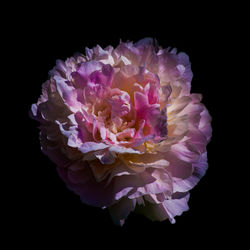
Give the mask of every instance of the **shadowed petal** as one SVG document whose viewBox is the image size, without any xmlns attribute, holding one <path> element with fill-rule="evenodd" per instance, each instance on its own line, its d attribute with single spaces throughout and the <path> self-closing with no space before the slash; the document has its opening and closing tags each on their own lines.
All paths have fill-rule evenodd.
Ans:
<svg viewBox="0 0 250 250">
<path fill-rule="evenodd" d="M 136 203 L 136 201 L 135 200 L 131 200 L 127 198 L 124 198 L 109 208 L 110 213 L 113 220 L 115 224 L 122 226 L 125 222 L 125 220 L 128 216 L 130 212 L 134 210 Z"/>
</svg>

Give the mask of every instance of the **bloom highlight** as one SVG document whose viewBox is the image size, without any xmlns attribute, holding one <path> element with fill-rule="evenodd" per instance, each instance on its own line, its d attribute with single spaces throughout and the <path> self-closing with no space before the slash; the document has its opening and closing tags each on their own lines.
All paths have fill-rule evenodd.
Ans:
<svg viewBox="0 0 250 250">
<path fill-rule="evenodd" d="M 154 220 L 161 220 L 169 219 L 171 223 L 175 222 L 174 217 L 188 210 L 189 190 L 193 188 L 205 173 L 207 168 L 207 159 L 206 146 L 211 136 L 211 118 L 207 110 L 201 102 L 201 94 L 190 94 L 192 74 L 188 56 L 183 53 L 177 53 L 176 49 L 161 49 L 153 39 L 147 38 L 134 43 L 128 42 L 119 44 L 117 48 L 109 46 L 103 50 L 100 46 L 90 49 L 86 48 L 85 55 L 79 54 L 64 61 L 58 60 L 55 68 L 51 71 L 49 80 L 44 83 L 42 89 L 42 94 L 37 103 L 32 105 L 32 117 L 41 123 L 40 139 L 42 150 L 50 159 L 56 163 L 58 172 L 69 188 L 79 195 L 84 203 L 91 205 L 109 209 L 112 218 L 115 223 L 122 225 L 131 211 L 135 210 Z"/>
</svg>

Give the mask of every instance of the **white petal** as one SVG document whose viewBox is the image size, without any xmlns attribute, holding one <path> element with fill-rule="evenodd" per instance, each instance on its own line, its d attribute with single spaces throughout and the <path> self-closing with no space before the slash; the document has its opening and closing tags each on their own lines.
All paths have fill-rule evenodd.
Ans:
<svg viewBox="0 0 250 250">
<path fill-rule="evenodd" d="M 79 146 L 79 150 L 83 153 L 87 153 L 91 151 L 95 151 L 104 149 L 108 147 L 109 147 L 109 146 L 103 143 L 87 142 L 86 142 L 82 144 L 80 148 Z"/>
</svg>

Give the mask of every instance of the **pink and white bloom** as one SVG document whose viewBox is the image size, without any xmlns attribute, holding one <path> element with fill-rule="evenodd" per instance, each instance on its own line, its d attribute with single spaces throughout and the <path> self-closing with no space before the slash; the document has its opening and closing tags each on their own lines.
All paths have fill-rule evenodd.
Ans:
<svg viewBox="0 0 250 250">
<path fill-rule="evenodd" d="M 52 161 L 56 163 L 58 172 L 69 188 L 81 197 L 82 202 L 90 205 L 109 209 L 112 218 L 115 223 L 122 225 L 131 211 L 136 210 L 151 219 L 161 221 L 169 218 L 171 223 L 175 223 L 175 216 L 179 215 L 188 210 L 189 191 L 195 186 L 207 170 L 207 159 L 206 146 L 211 136 L 211 118 L 206 108 L 201 102 L 202 95 L 190 93 L 192 73 L 188 56 L 184 53 L 177 53 L 176 49 L 163 49 L 155 44 L 154 40 L 147 38 L 134 43 L 128 42 L 119 44 L 117 48 L 109 46 L 103 50 L 99 45 L 91 49 L 86 48 L 85 56 L 81 53 L 64 61 L 58 60 L 55 67 L 50 73 L 50 78 L 42 85 L 42 94 L 37 103 L 32 105 L 32 117 L 40 122 L 40 139 L 42 150 Z"/>
</svg>

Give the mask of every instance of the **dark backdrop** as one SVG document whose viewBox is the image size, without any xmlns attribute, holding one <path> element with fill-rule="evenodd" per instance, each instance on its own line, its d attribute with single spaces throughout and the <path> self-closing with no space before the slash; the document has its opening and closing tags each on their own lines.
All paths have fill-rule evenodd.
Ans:
<svg viewBox="0 0 250 250">
<path fill-rule="evenodd" d="M 207 12 L 202 8 L 197 15 L 160 5 L 146 8 L 139 6 L 134 11 L 132 3 L 124 9 L 124 3 L 115 10 L 109 5 L 104 9 L 98 5 L 89 7 L 76 6 L 72 9 L 62 12 L 59 5 L 53 10 L 49 7 L 33 6 L 33 9 L 19 13 L 12 36 L 14 57 L 21 71 L 15 79 L 22 83 L 17 93 L 21 100 L 18 104 L 17 116 L 19 121 L 18 125 L 20 132 L 16 134 L 18 141 L 19 154 L 16 160 L 19 164 L 16 176 L 19 180 L 18 194 L 15 194 L 18 208 L 18 220 L 12 225 L 17 228 L 23 242 L 39 245 L 43 243 L 49 244 L 50 240 L 57 244 L 66 242 L 77 243 L 79 248 L 91 246 L 123 247 L 125 243 L 133 247 L 136 242 L 139 247 L 146 247 L 153 243 L 157 247 L 184 247 L 205 246 L 218 241 L 224 245 L 225 239 L 222 232 L 231 232 L 232 215 L 228 210 L 228 196 L 225 191 L 224 174 L 226 166 L 223 155 L 227 154 L 224 146 L 225 132 L 230 129 L 220 124 L 225 117 L 223 98 L 226 94 L 221 77 L 224 57 L 227 50 L 225 39 L 228 26 L 214 9 Z M 86 46 L 91 48 L 97 44 L 103 47 L 110 45 L 117 46 L 120 39 L 135 41 L 145 37 L 151 37 L 156 38 L 162 47 L 175 47 L 180 51 L 185 52 L 189 55 L 193 70 L 192 93 L 203 93 L 203 101 L 212 116 L 213 137 L 207 148 L 209 167 L 206 175 L 191 192 L 191 197 L 189 202 L 190 210 L 181 216 L 176 218 L 176 224 L 172 225 L 167 221 L 161 222 L 152 222 L 143 217 L 132 213 L 122 228 L 114 226 L 107 211 L 87 206 L 81 203 L 79 197 L 67 189 L 65 185 L 56 172 L 56 166 L 41 152 L 38 137 L 38 123 L 30 119 L 28 115 L 31 104 L 36 102 L 41 92 L 41 85 L 48 77 L 48 72 L 55 64 L 56 59 L 64 60 L 77 52 L 83 52 Z"/>
</svg>

